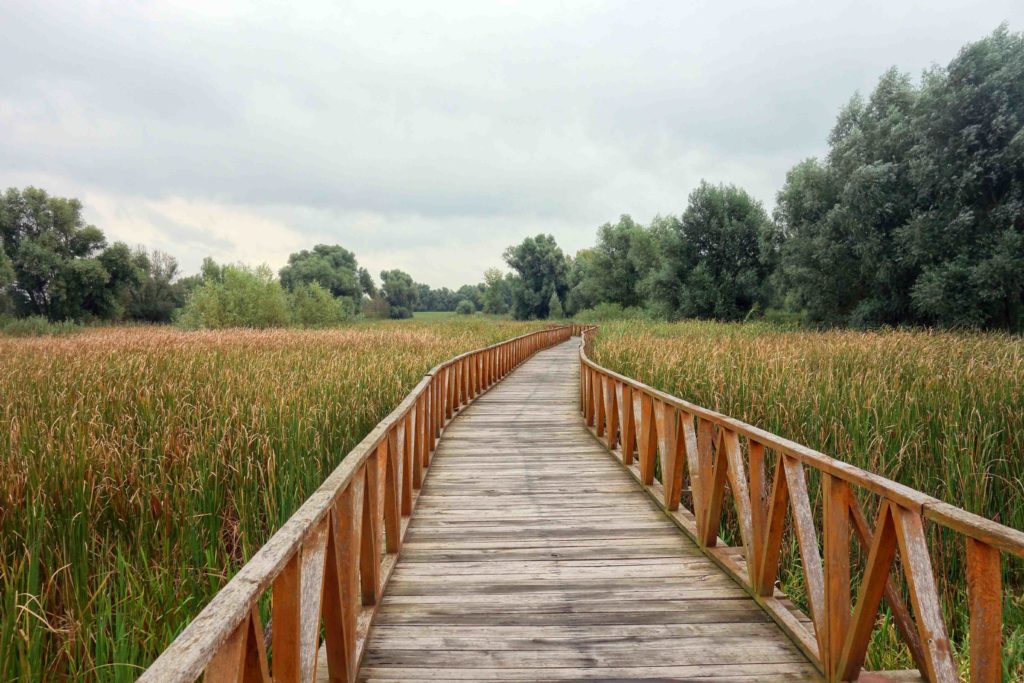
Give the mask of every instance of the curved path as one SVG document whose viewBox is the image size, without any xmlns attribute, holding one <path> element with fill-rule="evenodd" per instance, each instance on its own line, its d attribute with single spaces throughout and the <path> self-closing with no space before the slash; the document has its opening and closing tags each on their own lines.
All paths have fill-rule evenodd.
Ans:
<svg viewBox="0 0 1024 683">
<path fill-rule="evenodd" d="M 371 630 L 359 680 L 539 681 L 544 680 L 689 680 L 711 678 L 717 681 L 819 680 L 816 670 L 761 609 L 664 516 L 628 474 L 587 431 L 578 413 L 578 339 L 538 353 L 451 422 L 432 461 L 395 570 Z"/>
</svg>

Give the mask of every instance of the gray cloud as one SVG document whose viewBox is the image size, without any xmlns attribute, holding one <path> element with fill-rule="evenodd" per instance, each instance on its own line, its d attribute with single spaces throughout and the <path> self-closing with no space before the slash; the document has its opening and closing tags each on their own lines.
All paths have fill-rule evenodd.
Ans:
<svg viewBox="0 0 1024 683">
<path fill-rule="evenodd" d="M 805 156 L 820 154 L 838 108 L 856 89 L 867 91 L 892 64 L 912 72 L 950 60 L 963 43 L 983 36 L 1004 20 L 1020 31 L 1024 10 L 1019 2 L 679 3 L 268 3 L 257 8 L 221 3 L 8 2 L 0 13 L 0 184 L 35 184 L 86 199 L 90 218 L 115 238 L 167 248 L 191 271 L 204 255 L 282 264 L 289 251 L 325 240 L 343 243 L 374 269 L 397 266 L 436 286 L 477 280 L 485 267 L 500 264 L 500 248 L 532 232 L 552 232 L 570 252 L 592 242 L 596 226 L 627 211 L 640 220 L 683 210 L 687 193 L 702 179 L 740 183 L 769 206 L 789 167 Z"/>
</svg>

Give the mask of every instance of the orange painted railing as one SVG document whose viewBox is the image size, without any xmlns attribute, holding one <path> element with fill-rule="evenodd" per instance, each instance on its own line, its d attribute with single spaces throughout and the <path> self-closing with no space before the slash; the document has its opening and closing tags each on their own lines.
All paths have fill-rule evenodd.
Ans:
<svg viewBox="0 0 1024 683">
<path fill-rule="evenodd" d="M 146 682 L 192 682 L 202 675 L 207 682 L 240 681 L 308 682 L 314 680 L 323 644 L 330 681 L 355 681 L 367 633 L 381 596 L 392 571 L 431 456 L 446 425 L 453 415 L 534 353 L 570 338 L 571 326 L 559 326 L 529 334 L 454 358 L 432 369 L 390 415 L 377 425 L 343 460 L 320 487 L 225 586 L 138 680 Z M 272 664 L 268 660 L 258 602 L 270 591 Z"/>
<path fill-rule="evenodd" d="M 987 683 L 1001 680 L 1002 622 L 1001 553 L 1024 557 L 1024 533 L 978 516 L 927 495 L 745 423 L 662 392 L 599 365 L 589 358 L 596 327 L 574 326 L 574 333 L 582 334 L 580 400 L 586 423 L 684 532 L 757 600 L 832 682 L 859 678 L 883 598 L 919 671 L 927 680 L 949 682 L 959 680 L 941 607 L 925 529 L 932 523 L 956 532 L 966 543 L 969 626 L 970 681 Z M 776 587 L 785 542 L 796 539 L 810 614 L 808 620 Z M 866 558 L 856 600 L 851 600 L 851 545 L 854 537 Z M 720 544 L 727 497 L 731 499 L 740 545 L 731 548 Z M 812 470 L 820 474 L 822 508 L 817 515 L 808 492 L 808 476 Z M 898 553 L 912 612 L 906 607 L 893 567 Z M 862 502 L 878 507 L 873 526 L 867 520 Z M 816 520 L 821 519 L 821 546 Z M 767 478 L 773 461 L 774 477 Z"/>
</svg>

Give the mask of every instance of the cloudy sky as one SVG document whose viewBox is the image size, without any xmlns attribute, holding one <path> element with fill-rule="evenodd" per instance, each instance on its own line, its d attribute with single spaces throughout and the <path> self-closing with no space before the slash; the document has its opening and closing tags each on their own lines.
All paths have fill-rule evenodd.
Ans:
<svg viewBox="0 0 1024 683">
<path fill-rule="evenodd" d="M 502 248 L 530 234 L 551 233 L 569 253 L 592 243 L 597 226 L 627 212 L 640 221 L 683 210 L 688 192 L 702 179 L 740 184 L 770 207 L 787 169 L 805 156 L 821 155 L 836 112 L 855 90 L 869 91 L 884 70 L 894 65 L 915 75 L 933 63 L 947 64 L 965 42 L 980 38 L 1006 20 L 1014 31 L 1024 30 L 1024 4 L 1019 0 L 901 2 L 804 1 L 538 2 L 217 2 L 0 0 L 0 187 L 34 185 L 85 201 L 88 219 L 116 239 L 169 251 L 191 272 L 204 257 L 281 266 L 289 253 L 322 242 L 344 244 L 374 273 L 396 266 L 437 287 L 478 281 L 486 267 L 500 266 Z"/>
</svg>

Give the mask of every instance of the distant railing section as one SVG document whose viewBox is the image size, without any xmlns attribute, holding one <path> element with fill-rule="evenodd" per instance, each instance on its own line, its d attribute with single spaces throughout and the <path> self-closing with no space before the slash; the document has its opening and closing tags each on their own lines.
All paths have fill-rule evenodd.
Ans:
<svg viewBox="0 0 1024 683">
<path fill-rule="evenodd" d="M 928 681 L 959 681 L 941 608 L 926 535 L 925 523 L 937 524 L 962 536 L 966 545 L 969 634 L 970 681 L 982 683 L 1001 681 L 1002 621 L 1001 552 L 1024 557 L 1024 534 L 740 421 L 667 394 L 596 364 L 588 356 L 597 327 L 576 325 L 572 332 L 582 335 L 580 401 L 586 423 L 700 548 L 745 588 L 810 657 L 830 682 L 856 680 L 860 674 L 883 598 L 918 669 Z M 795 535 L 810 613 L 808 620 L 776 587 L 784 544 Z M 851 563 L 852 537 L 866 556 L 856 600 L 851 602 Z M 726 513 L 726 497 L 732 499 L 731 523 L 738 528 L 739 547 L 722 547 L 719 539 Z M 823 507 L 817 516 L 808 493 L 808 474 L 819 472 Z M 912 612 L 908 609 L 892 568 L 898 553 Z M 859 500 L 878 503 L 874 523 L 870 525 Z M 820 516 L 823 542 L 815 525 Z M 767 478 L 773 461 L 774 476 Z"/>
<path fill-rule="evenodd" d="M 402 402 L 349 453 L 327 479 L 210 602 L 138 680 L 146 682 L 190 682 L 202 675 L 207 682 L 272 681 L 276 683 L 307 683 L 315 678 L 321 644 L 325 644 L 328 671 L 331 682 L 355 681 L 365 639 L 384 588 L 395 565 L 402 540 L 429 462 L 444 428 L 455 413 L 537 351 L 568 340 L 574 328 L 559 325 L 455 357 L 431 370 Z M 257 603 L 270 590 L 270 643 L 272 655 L 270 659 Z"/>
</svg>

